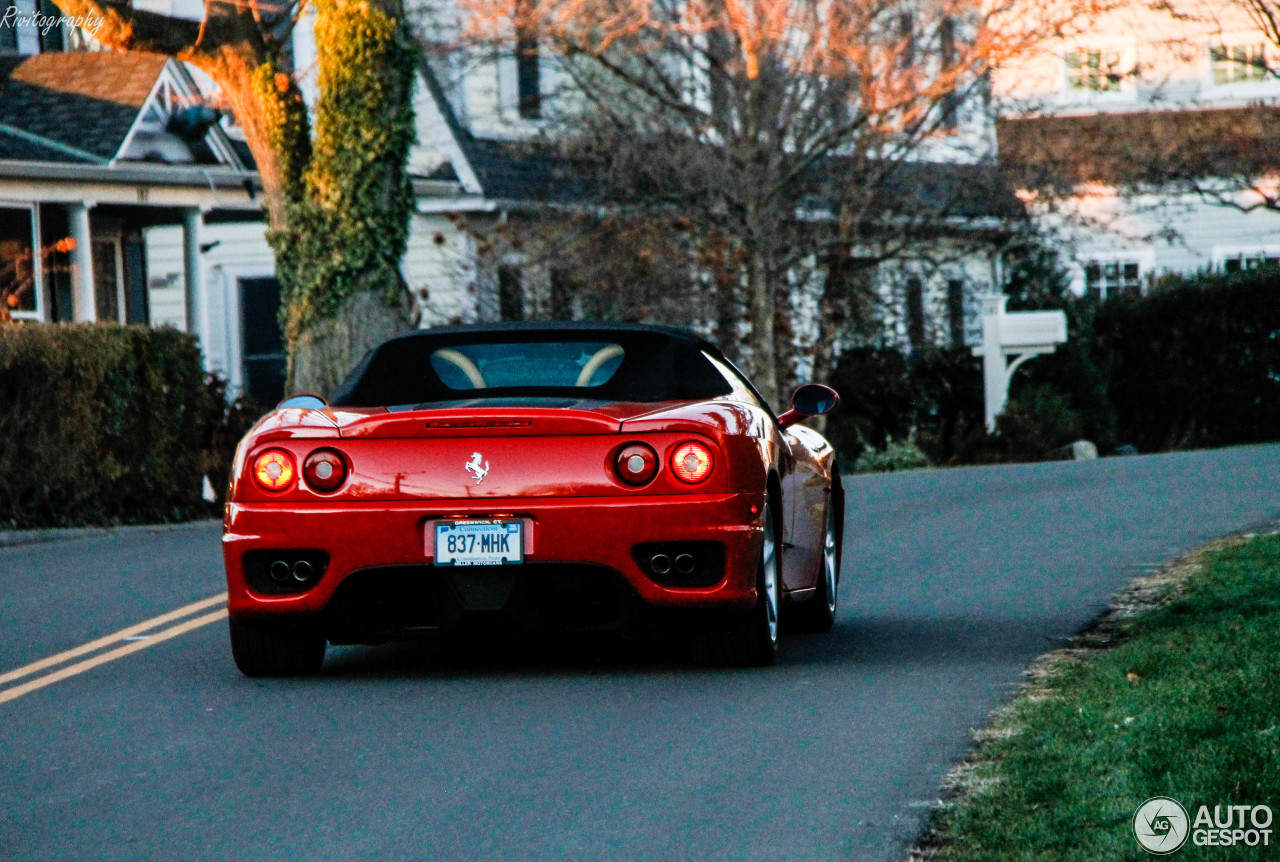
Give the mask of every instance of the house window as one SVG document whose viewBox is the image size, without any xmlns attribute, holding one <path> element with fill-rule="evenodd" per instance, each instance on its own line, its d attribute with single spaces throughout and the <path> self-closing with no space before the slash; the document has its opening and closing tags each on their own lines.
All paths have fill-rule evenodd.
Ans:
<svg viewBox="0 0 1280 862">
<path fill-rule="evenodd" d="M 498 280 L 498 296 L 500 321 L 519 321 L 524 319 L 524 293 L 518 268 L 508 265 L 500 265 L 497 272 Z"/>
<path fill-rule="evenodd" d="M 1220 46 L 1210 49 L 1214 85 L 1267 80 L 1269 76 L 1264 44 L 1248 45 Z"/>
<path fill-rule="evenodd" d="M 963 279 L 949 279 L 946 284 L 947 290 L 947 308 L 951 347 L 963 347 L 965 343 L 966 316 L 964 283 Z"/>
<path fill-rule="evenodd" d="M 538 46 L 537 39 L 528 35 L 518 40 L 516 57 L 518 109 L 520 117 L 524 119 L 538 119 L 542 117 L 541 107 L 542 103 Z"/>
<path fill-rule="evenodd" d="M 909 343 L 913 349 L 919 349 L 925 347 L 925 319 L 923 282 L 920 278 L 915 276 L 907 278 L 905 301 L 907 335 Z"/>
<path fill-rule="evenodd" d="M 914 16 L 909 11 L 899 14 L 898 27 L 901 43 L 901 53 L 899 57 L 899 66 L 904 69 L 912 67 L 915 63 L 915 27 Z"/>
<path fill-rule="evenodd" d="M 1118 92 L 1125 74 L 1121 69 L 1121 56 L 1119 51 L 1083 50 L 1066 53 L 1065 58 L 1067 73 L 1067 86 L 1069 90 L 1080 92 Z"/>
<path fill-rule="evenodd" d="M 515 11 L 516 48 L 515 52 L 517 101 L 518 114 L 523 119 L 539 119 L 542 115 L 541 72 L 535 13 L 535 0 L 516 0 Z"/>
<path fill-rule="evenodd" d="M 38 302 L 37 266 L 33 255 L 34 247 L 34 223 L 33 210 L 29 208 L 7 208 L 0 208 L 0 302 L 4 303 L 0 311 L 0 320 L 12 315 L 28 317 L 37 315 Z"/>
<path fill-rule="evenodd" d="M 1263 267 L 1275 267 L 1280 266 L 1280 254 L 1273 253 L 1239 254 L 1225 257 L 1222 262 L 1223 272 L 1230 273 L 1259 269 Z"/>
<path fill-rule="evenodd" d="M 64 16 L 60 9 L 50 0 L 39 0 L 38 5 L 40 13 L 47 20 L 60 22 L 48 27 L 42 27 L 40 31 L 40 52 L 64 51 L 66 47 L 61 20 Z"/>
<path fill-rule="evenodd" d="M 1087 296 L 1100 300 L 1116 295 L 1126 295 L 1135 296 L 1141 294 L 1141 265 L 1135 261 L 1110 261 L 1106 262 L 1090 262 L 1085 265 L 1085 283 Z"/>
<path fill-rule="evenodd" d="M 953 18 L 945 17 L 939 25 L 939 33 L 941 62 L 944 70 L 950 70 L 954 65 L 956 61 L 955 28 Z M 944 129 L 953 130 L 958 126 L 958 97 L 956 91 L 952 90 L 943 95 L 941 107 L 941 124 Z"/>
<path fill-rule="evenodd" d="M 552 267 L 549 276 L 549 302 L 550 319 L 557 320 L 572 320 L 578 317 L 575 313 L 575 293 L 574 286 L 568 271 L 559 267 Z"/>
<path fill-rule="evenodd" d="M 0 0 L 0 52 L 11 52 L 16 53 L 18 49 L 18 38 L 17 29 L 14 17 L 17 13 L 16 5 L 10 0 Z"/>
</svg>

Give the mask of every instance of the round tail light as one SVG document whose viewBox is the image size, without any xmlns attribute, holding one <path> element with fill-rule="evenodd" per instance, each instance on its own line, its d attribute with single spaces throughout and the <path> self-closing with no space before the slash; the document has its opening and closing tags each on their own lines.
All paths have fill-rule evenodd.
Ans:
<svg viewBox="0 0 1280 862">
<path fill-rule="evenodd" d="M 697 483 L 707 479 L 713 467 L 712 453 L 705 445 L 695 442 L 688 442 L 677 447 L 671 457 L 671 469 L 678 479 L 687 483 Z"/>
<path fill-rule="evenodd" d="M 316 491 L 324 493 L 335 491 L 345 482 L 348 472 L 344 458 L 336 451 L 329 449 L 321 449 L 310 453 L 304 461 L 303 472 L 308 487 Z"/>
<path fill-rule="evenodd" d="M 658 456 L 648 445 L 634 443 L 623 447 L 619 452 L 615 460 L 615 470 L 622 481 L 631 485 L 643 485 L 652 480 L 658 471 Z"/>
<path fill-rule="evenodd" d="M 253 475 L 256 481 L 263 489 L 274 492 L 282 491 L 290 487 L 295 478 L 295 467 L 293 458 L 288 452 L 277 449 L 270 449 L 257 456 L 253 464 Z"/>
</svg>

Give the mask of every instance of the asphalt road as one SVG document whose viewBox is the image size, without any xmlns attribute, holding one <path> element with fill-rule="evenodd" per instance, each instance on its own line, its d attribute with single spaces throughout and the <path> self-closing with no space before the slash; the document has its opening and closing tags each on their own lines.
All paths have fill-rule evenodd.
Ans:
<svg viewBox="0 0 1280 862">
<path fill-rule="evenodd" d="M 206 625 L 0 704 L 0 860 L 267 860 L 818 859 L 901 860 L 921 827 L 944 772 L 968 750 L 971 731 L 1011 689 L 1030 660 L 1088 622 L 1131 576 L 1215 537 L 1280 518 L 1280 446 L 1075 463 L 937 471 L 847 479 L 849 511 L 840 621 L 830 635 L 790 636 L 777 668 L 740 671 L 706 670 L 653 646 L 500 644 L 490 649 L 431 649 L 418 644 L 332 650 L 323 674 L 313 679 L 252 681 L 240 676 L 231 663 L 224 622 Z M 217 525 L 205 524 L 159 531 L 140 528 L 0 549 L 0 674 L 222 591 Z"/>
</svg>

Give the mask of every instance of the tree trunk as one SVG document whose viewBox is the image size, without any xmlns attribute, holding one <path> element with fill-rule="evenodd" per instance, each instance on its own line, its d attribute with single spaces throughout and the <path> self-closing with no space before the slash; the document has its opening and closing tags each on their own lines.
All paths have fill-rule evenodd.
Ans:
<svg viewBox="0 0 1280 862">
<path fill-rule="evenodd" d="M 852 274 L 849 246 L 839 243 L 827 255 L 823 288 L 819 301 L 818 330 L 811 354 L 812 380 L 816 382 L 824 382 L 829 379 L 833 370 L 835 357 L 835 343 L 846 323 L 848 312 L 848 299 Z"/>
<path fill-rule="evenodd" d="M 774 309 L 772 286 L 768 277 L 767 265 L 763 251 L 754 242 L 747 253 L 747 277 L 748 313 L 751 329 L 748 339 L 750 354 L 748 358 L 752 382 L 764 398 L 775 408 L 780 406 L 774 335 Z"/>
<path fill-rule="evenodd" d="M 326 396 L 338 386 L 366 352 L 407 327 L 407 317 L 398 309 L 387 304 L 381 290 L 364 290 L 349 295 L 341 301 L 336 316 L 319 320 L 300 334 L 290 357 L 290 392 L 309 392 Z"/>
<path fill-rule="evenodd" d="M 412 98 L 418 55 L 397 0 L 318 0 L 315 30 L 319 68 L 314 141 L 298 200 L 289 202 L 285 228 L 273 234 L 284 304 L 282 322 L 288 346 L 287 390 L 329 394 L 368 349 L 409 327 L 409 298 L 398 269 L 406 247 L 414 199 L 405 164 L 415 136 Z"/>
</svg>

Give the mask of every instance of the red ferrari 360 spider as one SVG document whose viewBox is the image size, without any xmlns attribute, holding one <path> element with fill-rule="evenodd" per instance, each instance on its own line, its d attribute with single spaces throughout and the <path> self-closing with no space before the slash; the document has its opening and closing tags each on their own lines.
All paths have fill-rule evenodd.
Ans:
<svg viewBox="0 0 1280 862">
<path fill-rule="evenodd" d="M 492 623 L 541 631 L 681 632 L 692 635 L 703 658 L 719 663 L 765 666 L 777 656 L 780 613 L 790 627 L 830 629 L 836 609 L 844 499 L 832 448 L 819 434 L 796 423 L 834 408 L 837 393 L 817 383 L 799 387 L 789 410 L 776 417 L 741 373 L 711 344 L 681 330 L 641 325 L 556 323 L 446 327 L 393 338 L 368 353 L 328 402 L 312 395 L 291 397 L 259 421 L 238 447 L 229 493 L 223 539 L 233 657 L 240 670 L 250 676 L 315 672 L 322 665 L 326 643 L 355 644 L 424 636 Z"/>
</svg>

